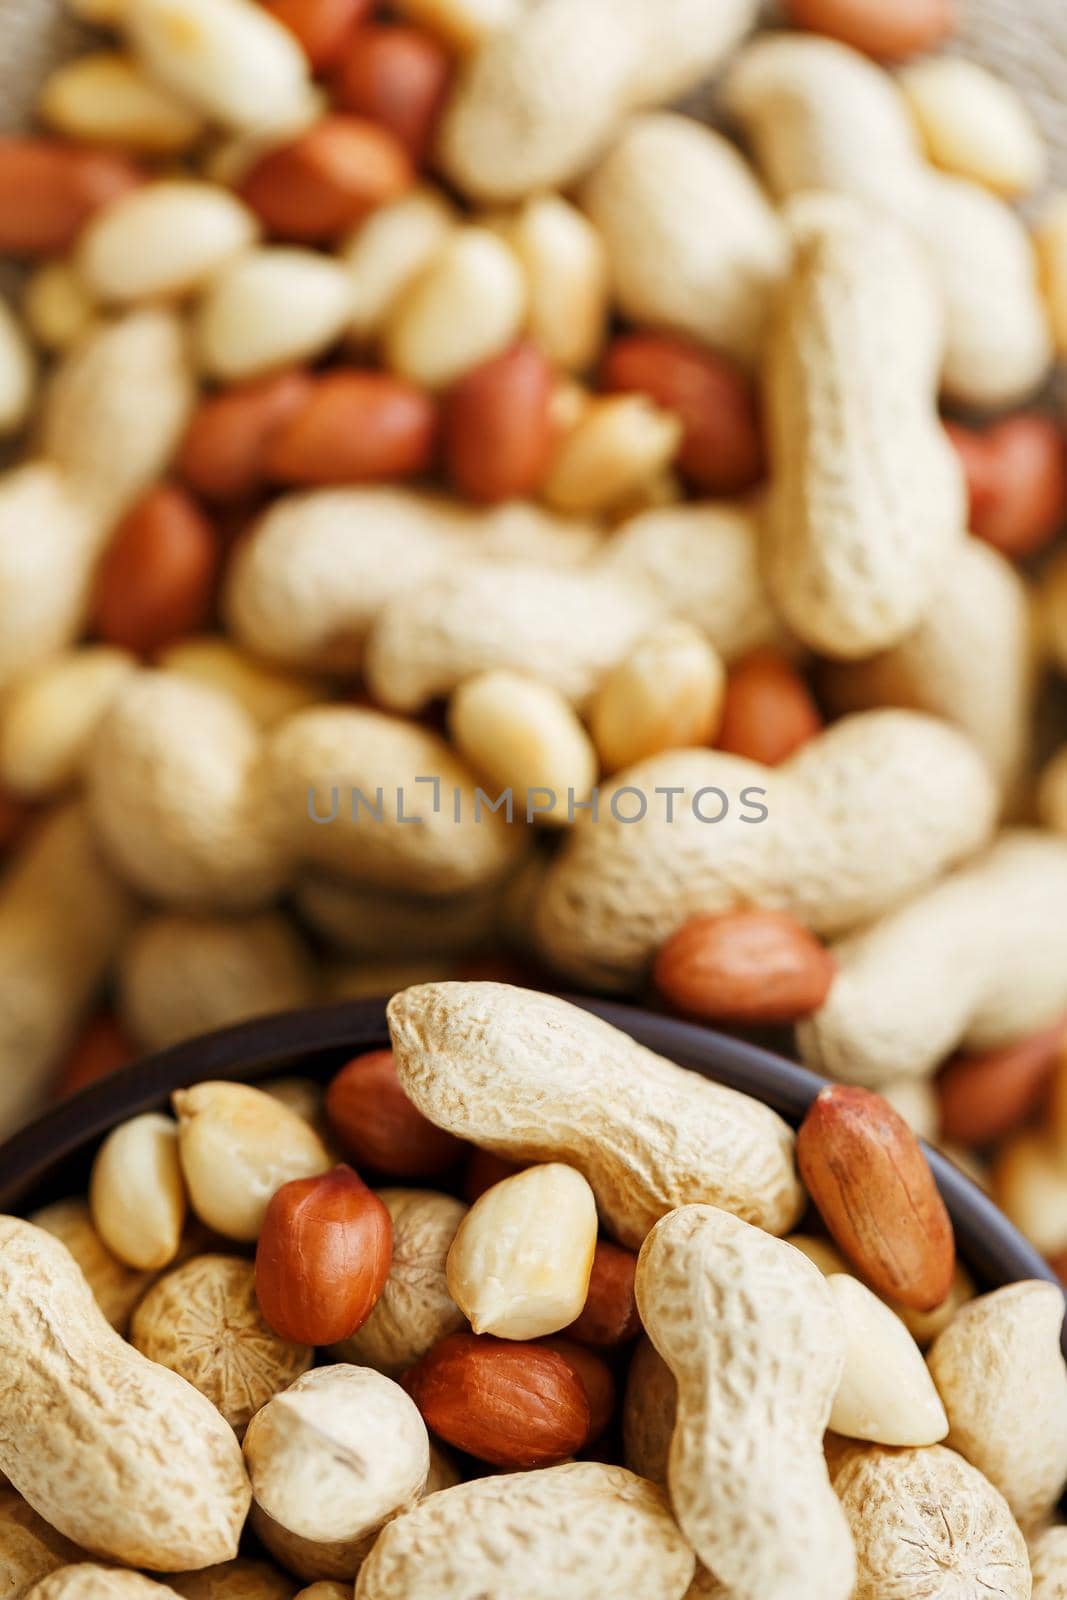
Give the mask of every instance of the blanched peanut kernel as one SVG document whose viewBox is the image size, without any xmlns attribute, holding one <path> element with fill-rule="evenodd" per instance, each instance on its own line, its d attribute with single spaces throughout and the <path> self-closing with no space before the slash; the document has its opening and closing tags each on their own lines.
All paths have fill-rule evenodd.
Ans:
<svg viewBox="0 0 1067 1600">
<path fill-rule="evenodd" d="M 517 812 L 558 825 L 565 825 L 571 820 L 569 807 L 587 800 L 598 772 L 593 746 L 574 711 L 558 691 L 535 678 L 499 669 L 470 678 L 455 691 L 449 706 L 449 725 L 455 745 L 477 771 L 502 790 L 512 788 Z"/>
<path fill-rule="evenodd" d="M 591 719 L 592 734 L 603 766 L 611 773 L 667 749 L 709 745 L 717 733 L 724 702 L 726 675 L 724 662 L 700 630 L 682 620 L 665 623 L 641 640 L 630 654 L 606 678 L 592 705 Z"/>
<path fill-rule="evenodd" d="M 114 1130 L 97 1153 L 90 1181 L 89 1198 L 93 1223 L 105 1246 L 127 1266 L 146 1271 L 159 1270 L 173 1262 L 179 1249 L 186 1210 L 186 1200 L 178 1153 L 178 1130 L 173 1120 L 161 1114 L 149 1113 L 132 1119 Z"/>
<path fill-rule="evenodd" d="M 476 1202 L 458 1230 L 448 1256 L 447 1271 L 450 1293 L 476 1332 L 523 1342 L 559 1331 L 575 1320 L 585 1304 L 597 1238 L 596 1202 L 588 1182 L 574 1169 L 557 1162 L 530 1168 L 495 1185 Z"/>
</svg>

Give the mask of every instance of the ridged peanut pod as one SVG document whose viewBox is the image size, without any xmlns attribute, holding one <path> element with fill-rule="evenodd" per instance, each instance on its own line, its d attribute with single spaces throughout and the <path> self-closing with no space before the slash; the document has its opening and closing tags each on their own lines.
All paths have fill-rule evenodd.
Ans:
<svg viewBox="0 0 1067 1600">
<path fill-rule="evenodd" d="M 114 961 L 134 916 L 134 901 L 97 852 L 82 806 L 72 805 L 56 810 L 42 823 L 0 885 L 0 1135 L 12 1131 L 39 1104 L 62 1050 L 69 1044 L 94 993 Z"/>
<path fill-rule="evenodd" d="M 591 560 L 572 569 L 547 570 L 544 565 L 473 562 L 403 592 L 384 608 L 369 637 L 366 667 L 376 697 L 396 709 L 414 710 L 482 670 L 508 668 L 538 677 L 577 704 L 583 702 L 644 634 L 666 617 L 682 618 L 702 630 L 728 661 L 775 638 L 779 632 L 758 567 L 758 523 L 752 511 L 726 504 L 680 506 L 642 513 L 625 524 Z"/>
<path fill-rule="evenodd" d="M 1051 1525 L 1029 1540 L 1029 1552 L 1033 1583 L 1032 1600 L 1063 1600 L 1067 1592 L 1067 1525 Z"/>
<path fill-rule="evenodd" d="M 1032 705 L 1036 683 L 1029 591 L 1014 565 L 983 541 L 969 539 L 961 544 L 931 607 L 916 628 L 891 649 L 862 661 L 829 664 L 822 675 L 822 686 L 833 709 L 846 713 L 881 705 L 907 707 L 944 717 L 969 735 L 986 758 L 1006 796 L 1010 798 L 1029 756 Z"/>
<path fill-rule="evenodd" d="M 508 826 L 503 813 L 475 814 L 474 779 L 441 739 L 418 725 L 356 708 L 320 707 L 286 716 L 265 735 L 231 695 L 177 674 L 145 671 L 126 682 L 100 729 L 89 765 L 89 803 L 93 822 L 111 859 L 133 885 L 170 905 L 233 911 L 263 906 L 294 880 L 301 864 L 315 864 L 399 893 L 445 894 L 477 889 L 502 877 L 523 851 L 523 828 Z"/>
<path fill-rule="evenodd" d="M 103 533 L 166 471 L 192 411 L 196 390 L 182 323 L 174 311 L 146 307 L 93 331 L 64 358 L 52 379 L 44 405 L 40 441 L 44 457 L 59 467 L 74 487 L 80 501 L 97 513 Z"/>
<path fill-rule="evenodd" d="M 834 1486 L 855 1539 L 858 1571 L 852 1600 L 883 1600 L 892 1595 L 922 1595 L 924 1600 L 961 1600 L 995 1595 L 998 1600 L 1031 1600 L 1031 1576 L 1025 1541 L 1002 1495 L 976 1470 L 950 1448 L 938 1445 L 917 1449 L 845 1448 L 834 1469 Z"/>
<path fill-rule="evenodd" d="M 841 1316 L 820 1272 L 800 1252 L 711 1206 L 693 1204 L 664 1217 L 645 1241 L 638 1264 L 636 1291 L 644 1328 L 678 1382 L 678 1408 L 668 1467 L 671 1502 L 684 1533 L 702 1561 L 733 1593 L 759 1596 L 761 1600 L 850 1600 L 856 1570 L 852 1538 L 829 1481 L 821 1444 L 845 1362 L 846 1340 Z"/>
<path fill-rule="evenodd" d="M 34 462 L 13 469 L 0 477 L 0 687 L 7 687 L 15 678 L 71 643 L 81 630 L 87 606 L 92 565 L 106 529 L 98 514 L 81 498 L 77 483 L 51 462 Z"/>
<path fill-rule="evenodd" d="M 1006 831 L 986 854 L 833 949 L 838 972 L 824 1006 L 798 1028 L 798 1043 L 805 1063 L 834 1078 L 874 1088 L 898 1076 L 925 1076 L 959 1047 L 974 1053 L 1012 1044 L 1053 1024 L 1067 1009 L 1067 967 L 1062 956 L 1067 938 L 1067 841 L 1032 830 Z"/>
<path fill-rule="evenodd" d="M 581 1462 L 535 1471 L 479 1479 L 436 1493 L 385 1527 L 359 1575 L 355 1600 L 475 1600 L 517 1595 L 529 1600 L 665 1600 L 684 1600 L 694 1571 L 694 1556 L 676 1526 L 662 1492 L 624 1469 L 595 1462 Z"/>
<path fill-rule="evenodd" d="M 81 1563 L 64 1567 L 36 1584 L 26 1594 L 25 1600 L 179 1600 L 178 1592 L 167 1585 L 156 1582 L 134 1572 L 88 1563 Z"/>
<path fill-rule="evenodd" d="M 75 1545 L 54 1530 L 10 1487 L 0 1487 L 0 1570 L 3 1574 L 5 1600 L 21 1600 L 36 1582 L 68 1564 L 77 1562 L 82 1554 Z"/>
<path fill-rule="evenodd" d="M 280 912 L 267 911 L 248 916 L 227 917 L 177 912 L 145 917 L 127 941 L 121 953 L 118 976 L 122 1017 L 134 1039 L 146 1050 L 157 1050 L 188 1038 L 258 1016 L 311 1004 L 316 996 L 313 957 L 293 924 Z"/>
<path fill-rule="evenodd" d="M 947 1443 L 979 1470 L 1002 1493 L 1021 1527 L 1029 1530 L 1050 1514 L 1067 1482 L 1067 1373 L 1059 1341 L 1064 1318 L 1064 1292 L 1051 1282 L 1031 1281 L 1014 1284 L 980 1297 L 962 1308 L 933 1344 L 928 1357 L 930 1371 L 949 1415 L 950 1431 Z"/>
<path fill-rule="evenodd" d="M 904 96 L 890 77 L 864 56 L 833 40 L 794 33 L 762 36 L 735 58 L 725 88 L 725 102 L 752 142 L 762 174 L 780 199 L 811 190 L 831 191 L 868 202 L 908 227 L 924 247 L 944 297 L 946 332 L 942 378 L 944 392 L 963 403 L 988 409 L 1017 404 L 1042 384 L 1052 362 L 1052 339 L 1039 288 L 1034 252 L 1022 219 L 1009 207 L 978 185 L 937 172 L 925 162 Z"/>
<path fill-rule="evenodd" d="M 489 37 L 461 75 L 442 124 L 439 147 L 444 170 L 459 188 L 480 201 L 514 201 L 538 189 L 566 188 L 595 161 L 626 112 L 679 96 L 706 78 L 756 22 L 755 0 L 546 0 L 521 12 L 513 26 Z"/>
<path fill-rule="evenodd" d="M 224 601 L 228 623 L 238 638 L 250 649 L 269 659 L 345 674 L 359 669 L 364 637 L 380 609 L 401 590 L 419 586 L 463 560 L 473 558 L 523 559 L 548 565 L 578 563 L 589 556 L 600 541 L 589 524 L 516 504 L 486 512 L 402 489 L 339 488 L 284 496 L 270 507 L 233 554 Z"/>
<path fill-rule="evenodd" d="M 592 1186 L 605 1227 L 624 1245 L 635 1249 L 658 1219 L 674 1207 L 699 1200 L 725 1208 L 773 1232 L 788 1232 L 804 1203 L 793 1167 L 793 1134 L 770 1109 L 672 1064 L 602 1021 L 555 997 L 496 983 L 441 983 L 417 986 L 393 997 L 388 1012 L 398 1074 L 405 1091 L 431 1122 L 520 1163 L 562 1161 L 578 1169 Z"/>
<path fill-rule="evenodd" d="M 0 1469 L 33 1508 L 55 1528 L 89 1552 L 105 1559 L 158 1571 L 187 1571 L 234 1557 L 252 1496 L 235 1436 L 210 1401 L 175 1374 L 143 1358 L 108 1325 L 73 1258 L 54 1237 L 17 1218 L 0 1219 L 0 1431 Z"/>
<path fill-rule="evenodd" d="M 917 247 L 897 225 L 874 210 L 837 197 L 818 196 L 795 210 L 796 260 L 770 338 L 767 365 L 768 442 L 774 467 L 766 521 L 767 573 L 771 591 L 788 625 L 808 644 L 831 657 L 863 657 L 896 644 L 917 625 L 934 597 L 966 528 L 966 503 L 961 465 L 938 419 L 935 399 L 944 330 L 935 287 Z"/>
<path fill-rule="evenodd" d="M 941 721 L 906 711 L 874 711 L 843 719 L 774 770 L 718 751 L 668 751 L 615 775 L 611 792 L 601 792 L 599 821 L 579 821 L 539 889 L 533 925 L 540 950 L 554 965 L 578 982 L 619 990 L 637 986 L 655 950 L 691 916 L 751 905 L 788 910 L 819 935 L 841 935 L 900 904 L 989 840 L 998 803 L 990 772 L 969 741 Z M 612 795 L 625 786 L 648 798 L 647 816 L 640 822 L 623 822 L 612 813 Z M 759 814 L 744 803 L 746 792 L 768 813 L 763 820 L 744 820 Z M 621 817 L 634 816 L 638 803 L 631 795 L 618 808 Z M 720 822 L 724 795 L 730 808 Z"/>
<path fill-rule="evenodd" d="M 689 335 L 751 366 L 760 354 L 774 290 L 788 270 L 789 244 L 785 228 L 737 148 L 721 135 L 682 115 L 652 112 L 632 119 L 583 185 L 579 200 L 605 242 L 616 303 L 622 315 L 637 324 Z"/>
</svg>

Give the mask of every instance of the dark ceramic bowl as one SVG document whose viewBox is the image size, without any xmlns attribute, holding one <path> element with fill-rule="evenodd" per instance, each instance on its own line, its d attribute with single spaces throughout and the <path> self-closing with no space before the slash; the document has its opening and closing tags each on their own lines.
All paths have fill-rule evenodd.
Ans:
<svg viewBox="0 0 1067 1600">
<path fill-rule="evenodd" d="M 49 1111 L 0 1149 L 0 1212 L 28 1212 L 49 1201 L 84 1190 L 92 1157 L 102 1137 L 120 1122 L 145 1111 L 165 1109 L 172 1091 L 205 1079 L 222 1078 L 245 1081 L 295 1074 L 325 1079 L 354 1054 L 388 1045 L 384 1000 L 369 1000 L 281 1014 L 223 1030 L 155 1054 L 93 1085 Z M 699 1027 L 621 1005 L 580 1000 L 578 1004 L 606 1019 L 645 1045 L 707 1077 L 760 1099 L 796 1125 L 826 1080 L 760 1047 Z M 960 1255 L 986 1290 L 1029 1277 L 1059 1282 L 1044 1261 L 979 1189 L 945 1157 L 927 1150 L 934 1172 L 954 1223 Z"/>
</svg>

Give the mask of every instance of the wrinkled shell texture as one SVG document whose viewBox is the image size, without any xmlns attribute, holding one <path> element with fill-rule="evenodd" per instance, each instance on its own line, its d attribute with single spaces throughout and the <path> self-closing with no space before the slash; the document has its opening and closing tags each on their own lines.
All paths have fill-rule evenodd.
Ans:
<svg viewBox="0 0 1067 1600">
<path fill-rule="evenodd" d="M 528 1600 L 683 1600 L 693 1575 L 695 1559 L 676 1527 L 662 1492 L 621 1468 L 594 1463 L 575 1463 L 534 1472 L 475 1480 L 435 1495 L 385 1528 L 358 1579 L 356 1600 L 513 1600 L 518 1593 Z"/>
<path fill-rule="evenodd" d="M 669 1457 L 677 1410 L 677 1383 L 670 1368 L 647 1337 L 641 1337 L 635 1350 L 629 1367 L 622 1419 L 625 1464 L 635 1473 L 662 1487 L 667 1487 Z"/>
<path fill-rule="evenodd" d="M 556 998 L 491 983 L 421 985 L 393 998 L 388 1017 L 401 1084 L 422 1112 L 441 1127 L 519 1162 L 561 1160 L 577 1168 L 591 1184 L 605 1225 L 620 1243 L 636 1249 L 657 1219 L 676 1206 L 696 1199 L 718 1204 L 772 1231 L 787 1232 L 804 1204 L 794 1170 L 792 1133 L 778 1116 L 757 1102 L 712 1084 L 652 1053 L 609 1025 Z"/>
<path fill-rule="evenodd" d="M 1026 1529 L 1050 1513 L 1067 1480 L 1067 1375 L 1059 1343 L 1065 1305 L 1060 1287 L 1036 1281 L 1015 1284 L 981 1297 L 962 1308 L 930 1349 L 929 1366 L 950 1418 L 948 1444 L 979 1469 L 1005 1497 L 1020 1525 Z"/>
<path fill-rule="evenodd" d="M 668 1467 L 672 1503 L 682 1527 L 703 1563 L 730 1587 L 771 1600 L 850 1600 L 855 1573 L 852 1542 L 827 1475 L 821 1444 L 845 1360 L 845 1329 L 822 1274 L 799 1251 L 710 1206 L 687 1206 L 663 1219 L 645 1242 L 638 1265 L 637 1300 L 649 1336 L 678 1381 L 678 1408 Z"/>
<path fill-rule="evenodd" d="M 843 719 L 775 770 L 717 751 L 670 751 L 615 775 L 612 787 L 630 785 L 652 798 L 644 821 L 620 824 L 610 813 L 610 794 L 602 792 L 600 821 L 576 825 L 545 878 L 534 915 L 537 942 L 553 963 L 575 981 L 615 990 L 635 986 L 658 947 L 690 917 L 750 905 L 787 910 L 818 934 L 832 936 L 873 919 L 906 899 L 988 840 L 994 824 L 998 798 L 988 768 L 964 736 L 933 718 L 906 711 L 878 710 Z M 718 787 L 732 799 L 726 819 L 712 826 L 694 816 L 692 802 L 698 791 Z M 762 791 L 767 819 L 747 823 L 737 801 L 748 786 Z M 679 788 L 672 822 L 656 789 Z M 702 802 L 704 816 L 717 816 L 722 804 L 713 797 Z"/>
<path fill-rule="evenodd" d="M 150 1290 L 133 1315 L 130 1341 L 143 1355 L 181 1375 L 208 1397 L 239 1435 L 254 1415 L 278 1391 L 286 1388 L 309 1368 L 314 1353 L 307 1347 L 279 1338 L 264 1321 L 256 1297 L 254 1264 L 239 1257 L 209 1255 L 196 1257 L 166 1276 Z"/>
<path fill-rule="evenodd" d="M 449 1294 L 446 1273 L 447 1252 L 468 1209 L 457 1199 L 430 1191 L 387 1188 L 378 1192 L 393 1222 L 393 1253 L 389 1276 L 379 1302 L 361 1328 L 333 1351 L 337 1359 L 369 1366 L 393 1378 L 412 1365 L 441 1339 L 465 1326 L 466 1319 Z"/>
<path fill-rule="evenodd" d="M 37 1226 L 50 1233 L 64 1244 L 82 1271 L 105 1317 L 117 1331 L 124 1334 L 133 1310 L 153 1280 L 154 1275 L 129 1268 L 108 1251 L 93 1226 L 87 1202 L 79 1199 L 58 1201 L 36 1213 L 29 1219 Z"/>
<path fill-rule="evenodd" d="M 847 1449 L 833 1479 L 855 1541 L 859 1571 L 853 1600 L 1001 1600 L 1031 1600 L 1031 1579 L 1025 1542 L 1003 1498 L 980 1473 L 949 1448 L 938 1445 L 922 1449 L 888 1450 L 876 1446 Z"/>
<path fill-rule="evenodd" d="M 159 1571 L 182 1571 L 233 1557 L 251 1497 L 236 1438 L 210 1402 L 177 1376 L 139 1356 L 106 1322 L 74 1261 L 56 1239 L 29 1224 L 5 1218 L 0 1223 L 0 1388 L 7 1397 L 0 1428 L 0 1470 L 46 1519 L 88 1552 Z"/>
<path fill-rule="evenodd" d="M 839 971 L 824 1006 L 798 1029 L 797 1042 L 805 1063 L 828 1076 L 874 1088 L 900 1074 L 923 1076 L 961 1046 L 976 1052 L 1012 1042 L 1053 1024 L 1067 1006 L 1067 976 L 1057 955 L 1067 934 L 1067 842 L 1033 830 L 1007 830 L 984 856 L 943 880 L 888 917 L 833 948 Z"/>
<path fill-rule="evenodd" d="M 941 348 L 941 329 L 935 288 L 915 247 L 895 226 L 841 201 L 827 207 L 827 217 L 802 224 L 796 264 L 770 345 L 768 360 L 768 417 L 774 470 L 767 525 L 769 582 L 785 618 L 808 644 L 830 655 L 860 656 L 894 644 L 919 622 L 966 527 L 963 473 L 936 415 L 936 384 Z"/>
</svg>

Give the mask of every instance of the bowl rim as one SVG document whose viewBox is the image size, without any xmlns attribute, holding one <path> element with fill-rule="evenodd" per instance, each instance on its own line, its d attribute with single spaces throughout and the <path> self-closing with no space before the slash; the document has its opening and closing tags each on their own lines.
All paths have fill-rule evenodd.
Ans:
<svg viewBox="0 0 1067 1600">
<path fill-rule="evenodd" d="M 387 1046 L 386 999 L 378 997 L 299 1009 L 258 1018 L 190 1039 L 143 1057 L 54 1106 L 0 1146 L 0 1210 L 17 1211 L 22 1199 L 70 1160 L 82 1154 L 120 1122 L 140 1113 L 165 1107 L 172 1091 L 212 1077 L 244 1082 L 301 1074 L 315 1056 L 354 1054 Z M 828 1080 L 762 1046 L 692 1023 L 616 1002 L 566 994 L 558 997 L 607 1021 L 651 1049 L 722 1084 L 758 1098 L 795 1126 Z M 951 1160 L 924 1142 L 924 1149 L 954 1225 L 960 1258 L 981 1283 L 1001 1285 L 1031 1277 L 1063 1287 L 1049 1265 L 986 1195 Z"/>
</svg>

